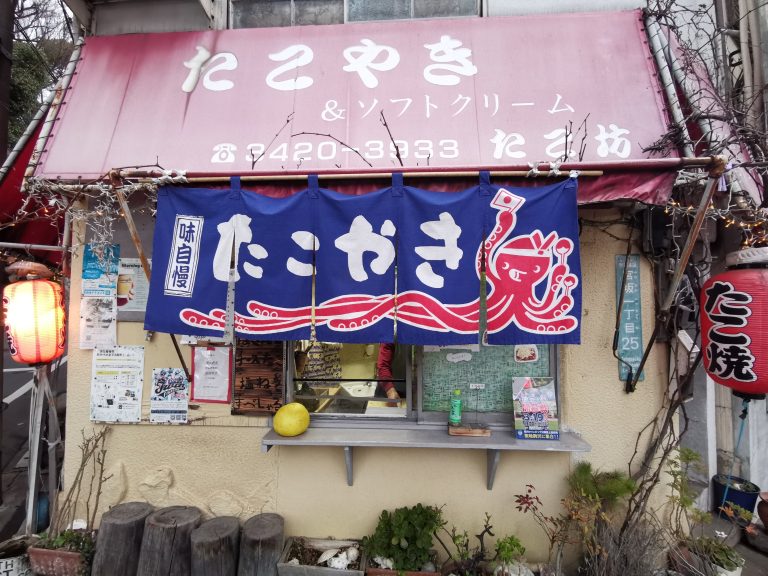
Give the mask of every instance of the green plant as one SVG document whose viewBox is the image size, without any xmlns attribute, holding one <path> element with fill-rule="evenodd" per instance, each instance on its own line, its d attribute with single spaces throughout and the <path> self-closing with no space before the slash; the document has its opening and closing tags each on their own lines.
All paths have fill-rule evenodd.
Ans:
<svg viewBox="0 0 768 576">
<path fill-rule="evenodd" d="M 520 560 L 524 555 L 526 550 L 521 541 L 515 535 L 511 535 L 500 539 L 496 542 L 495 548 L 496 554 L 496 559 L 503 564 L 509 564 Z"/>
<path fill-rule="evenodd" d="M 41 538 L 35 545 L 40 548 L 51 549 L 60 549 L 73 552 L 77 552 L 83 555 L 86 565 L 90 565 L 95 549 L 95 543 L 91 532 L 86 530 L 66 529 L 56 535 L 44 534 Z"/>
<path fill-rule="evenodd" d="M 449 532 L 443 524 L 441 531 L 446 533 L 450 538 L 455 550 L 455 554 L 446 546 L 438 534 L 434 535 L 446 552 L 448 559 L 443 567 L 443 573 L 448 572 L 462 576 L 483 576 L 486 572 L 486 551 L 484 539 L 486 535 L 493 536 L 490 514 L 485 513 L 483 530 L 475 536 L 478 542 L 476 547 L 471 547 L 469 535 L 466 530 L 459 532 L 454 525 Z"/>
<path fill-rule="evenodd" d="M 443 527 L 442 508 L 434 506 L 425 506 L 420 503 L 414 506 L 399 508 L 393 512 L 385 511 L 381 513 L 374 533 L 362 539 L 362 546 L 370 558 L 378 557 L 391 560 L 393 569 L 400 571 L 410 571 L 419 570 L 429 561 L 433 538 L 439 528 Z"/>
<path fill-rule="evenodd" d="M 710 562 L 731 572 L 745 563 L 744 559 L 730 546 L 724 543 L 722 540 L 705 536 L 701 536 L 691 543 L 692 549 L 701 557 L 705 558 Z"/>
<path fill-rule="evenodd" d="M 593 470 L 589 462 L 581 462 L 576 466 L 567 479 L 570 490 L 561 501 L 563 511 L 556 515 L 548 515 L 543 512 L 541 499 L 537 496 L 533 485 L 526 485 L 526 493 L 515 495 L 516 510 L 531 514 L 549 540 L 549 561 L 556 575 L 561 575 L 564 550 L 568 544 L 584 545 L 586 566 L 595 566 L 604 554 L 604 548 L 597 537 L 599 531 L 601 538 L 612 529 L 608 513 L 634 490 L 635 484 L 625 473 L 617 471 L 603 472 Z"/>
<path fill-rule="evenodd" d="M 694 451 L 686 448 L 679 448 L 670 459 L 667 469 L 672 480 L 669 484 L 672 489 L 670 497 L 671 511 L 672 548 L 670 555 L 673 564 L 681 564 L 679 548 L 683 548 L 699 558 L 728 570 L 733 570 L 744 564 L 743 559 L 726 541 L 734 529 L 743 529 L 752 530 L 751 523 L 752 513 L 740 506 L 729 503 L 720 508 L 723 517 L 730 521 L 730 530 L 726 532 L 715 532 L 715 538 L 705 534 L 704 529 L 712 520 L 712 515 L 695 507 L 694 494 L 689 484 L 688 475 L 691 468 L 698 466 L 701 460 L 700 455 Z"/>
<path fill-rule="evenodd" d="M 575 468 L 568 478 L 568 482 L 572 493 L 581 495 L 585 497 L 599 500 L 604 510 L 612 510 L 619 501 L 632 493 L 636 486 L 635 482 L 624 473 L 619 471 L 594 471 L 590 463 L 585 461 L 577 464 Z"/>
</svg>

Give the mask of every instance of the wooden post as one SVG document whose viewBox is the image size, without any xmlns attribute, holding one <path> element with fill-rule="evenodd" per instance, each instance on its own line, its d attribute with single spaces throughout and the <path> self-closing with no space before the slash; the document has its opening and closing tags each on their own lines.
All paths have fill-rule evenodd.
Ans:
<svg viewBox="0 0 768 576">
<path fill-rule="evenodd" d="M 139 576 L 189 576 L 191 568 L 191 533 L 201 523 L 201 512 L 197 507 L 172 506 L 161 509 L 147 517 L 144 530 L 137 574 Z"/>
<path fill-rule="evenodd" d="M 283 548 L 284 532 L 284 518 L 276 513 L 262 513 L 251 518 L 244 524 L 241 540 L 238 576 L 277 576 L 277 563 Z"/>
<path fill-rule="evenodd" d="M 146 519 L 154 510 L 152 505 L 142 502 L 128 502 L 115 506 L 102 516 L 97 538 L 95 555 L 92 570 L 92 576 L 136 576 L 139 558 Z"/>
<path fill-rule="evenodd" d="M 233 517 L 217 517 L 205 522 L 191 533 L 192 576 L 236 576 L 239 551 L 240 529 L 239 519 Z"/>
<path fill-rule="evenodd" d="M 121 209 L 122 213 L 140 260 L 143 270 L 148 281 L 151 279 L 151 266 L 143 248 L 138 230 L 134 222 L 128 203 L 122 191 L 122 184 L 119 172 L 113 170 L 109 174 L 111 184 Z M 187 380 L 191 382 L 190 373 L 180 349 L 175 334 L 169 334 L 184 372 Z"/>
</svg>

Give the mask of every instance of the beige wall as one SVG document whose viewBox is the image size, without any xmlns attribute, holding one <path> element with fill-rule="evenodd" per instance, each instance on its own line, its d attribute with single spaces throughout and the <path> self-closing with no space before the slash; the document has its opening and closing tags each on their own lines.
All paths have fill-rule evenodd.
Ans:
<svg viewBox="0 0 768 576">
<path fill-rule="evenodd" d="M 478 534 L 485 511 L 492 514 L 497 537 L 514 531 L 528 548 L 530 559 L 544 560 L 547 544 L 536 524 L 514 509 L 514 494 L 523 492 L 526 484 L 534 484 L 549 513 L 557 512 L 573 458 L 586 458 L 601 469 L 625 469 L 634 449 L 637 434 L 657 412 L 666 386 L 666 352 L 663 345 L 657 345 L 646 368 L 646 377 L 633 395 L 625 395 L 611 351 L 615 313 L 614 255 L 625 253 L 625 244 L 591 226 L 585 226 L 581 237 L 584 309 L 581 346 L 560 346 L 562 422 L 592 445 L 592 452 L 574 455 L 556 452 L 503 452 L 492 492 L 486 489 L 486 453 L 472 450 L 384 449 L 355 449 L 354 486 L 347 486 L 342 448 L 278 447 L 263 455 L 259 439 L 268 431 L 266 418 L 230 417 L 228 407 L 210 405 L 190 412 L 193 426 L 141 425 L 114 425 L 108 441 L 108 467 L 116 476 L 105 485 L 105 506 L 128 500 L 147 500 L 155 505 L 188 504 L 199 506 L 207 515 L 235 514 L 244 519 L 261 511 L 275 511 L 285 516 L 287 533 L 314 536 L 359 537 L 371 532 L 381 510 L 418 503 L 444 505 L 448 523 Z M 78 349 L 78 323 L 71 321 L 65 479 L 68 484 L 76 471 L 76 444 L 82 428 L 89 428 L 89 394 L 92 352 Z M 144 414 L 147 418 L 152 367 L 179 366 L 167 335 L 157 334 L 147 343 L 140 323 L 120 323 L 118 337 L 121 344 L 146 346 Z M 646 340 L 653 326 L 653 293 L 649 266 L 642 262 L 643 324 Z M 619 215 L 613 211 L 582 211 L 581 215 L 594 220 L 611 220 Z M 72 295 L 80 293 L 80 257 L 73 267 Z M 79 318 L 79 298 L 71 298 L 70 318 Z M 609 230 L 617 237 L 626 236 L 628 229 L 616 225 Z"/>
</svg>

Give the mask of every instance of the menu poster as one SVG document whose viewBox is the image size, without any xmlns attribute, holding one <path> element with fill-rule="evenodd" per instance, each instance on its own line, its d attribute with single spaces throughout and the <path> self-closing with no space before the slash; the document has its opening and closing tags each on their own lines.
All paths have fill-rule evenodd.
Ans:
<svg viewBox="0 0 768 576">
<path fill-rule="evenodd" d="M 139 422 L 141 418 L 141 407 L 144 366 L 144 348 L 140 346 L 116 346 L 108 348 L 98 348 L 93 352 L 90 409 L 90 420 L 115 423 L 122 422 Z"/>
<path fill-rule="evenodd" d="M 192 359 L 192 385 L 191 400 L 195 402 L 218 403 L 231 403 L 231 388 L 232 348 L 227 346 L 201 346 L 194 348 Z"/>
<path fill-rule="evenodd" d="M 117 307 L 115 297 L 88 297 L 81 298 L 80 309 L 80 332 L 79 345 L 81 349 L 106 348 L 115 346 L 117 342 L 116 329 Z"/>
<path fill-rule="evenodd" d="M 150 401 L 150 423 L 171 423 L 176 424 L 187 423 L 188 416 L 189 386 L 185 373 L 181 368 L 155 368 L 152 375 L 153 379 Z"/>
<path fill-rule="evenodd" d="M 513 378 L 513 385 L 515 416 L 515 434 L 518 439 L 532 439 L 559 440 L 559 427 L 557 393 L 554 378 L 549 377 L 545 378 L 523 377 L 525 378 Z"/>
<path fill-rule="evenodd" d="M 103 246 L 97 246 L 93 244 L 86 244 L 83 257 L 82 284 L 81 293 L 83 297 L 117 297 L 117 285 L 120 255 L 120 244 L 114 244 Z"/>
</svg>

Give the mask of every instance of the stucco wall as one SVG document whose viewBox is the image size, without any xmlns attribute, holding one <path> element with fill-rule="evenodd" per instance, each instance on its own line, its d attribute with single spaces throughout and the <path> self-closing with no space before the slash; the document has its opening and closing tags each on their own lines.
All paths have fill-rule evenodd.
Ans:
<svg viewBox="0 0 768 576">
<path fill-rule="evenodd" d="M 663 345 L 656 345 L 645 372 L 646 377 L 634 394 L 625 395 L 611 348 L 615 317 L 614 255 L 624 253 L 626 244 L 592 226 L 585 226 L 581 237 L 584 307 L 581 346 L 560 346 L 562 422 L 592 445 L 592 452 L 573 456 L 557 452 L 504 452 L 501 458 L 492 492 L 486 489 L 486 462 L 483 450 L 355 449 L 354 486 L 347 486 L 342 448 L 275 448 L 265 455 L 260 450 L 261 436 L 268 431 L 266 418 L 229 417 L 228 406 L 208 406 L 191 412 L 192 426 L 138 425 L 113 425 L 108 442 L 108 467 L 116 476 L 105 485 L 105 506 L 128 500 L 147 500 L 156 505 L 193 503 L 209 515 L 234 514 L 244 518 L 261 511 L 275 511 L 285 516 L 287 533 L 315 536 L 360 537 L 372 531 L 380 511 L 419 502 L 443 505 L 448 523 L 478 534 L 486 511 L 492 514 L 497 537 L 514 531 L 523 540 L 532 559 L 545 559 L 547 542 L 531 519 L 514 510 L 514 494 L 523 492 L 526 484 L 534 484 L 548 511 L 556 513 L 574 457 L 587 459 L 600 469 L 625 469 L 634 451 L 637 434 L 657 412 L 666 386 L 667 356 Z M 76 469 L 76 444 L 82 428 L 89 428 L 89 398 L 92 352 L 78 349 L 78 323 L 71 321 L 65 481 L 68 486 Z M 140 323 L 120 323 L 118 334 L 120 344 L 146 346 L 144 412 L 146 418 L 152 367 L 179 366 L 168 335 L 157 334 L 147 343 Z M 646 340 L 652 328 L 653 308 L 650 268 L 642 261 L 643 323 Z M 580 216 L 593 220 L 611 220 L 619 215 L 613 211 L 582 211 Z M 80 294 L 80 256 L 73 263 L 72 295 Z M 79 297 L 71 298 L 70 318 L 79 318 Z M 624 226 L 612 226 L 609 232 L 620 239 L 628 234 Z"/>
</svg>

